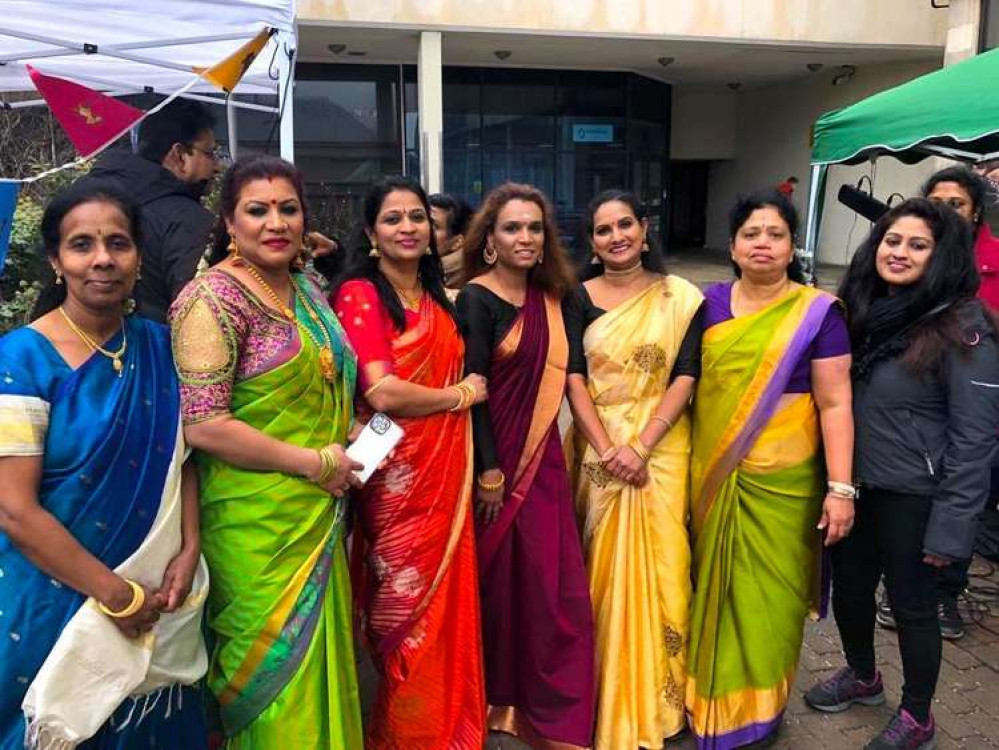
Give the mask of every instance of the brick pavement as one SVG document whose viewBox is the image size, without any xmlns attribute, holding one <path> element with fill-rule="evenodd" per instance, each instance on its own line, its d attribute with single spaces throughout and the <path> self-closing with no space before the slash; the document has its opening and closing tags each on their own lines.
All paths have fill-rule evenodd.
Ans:
<svg viewBox="0 0 999 750">
<path fill-rule="evenodd" d="M 877 628 L 876 640 L 879 664 L 884 677 L 888 700 L 882 707 L 856 707 L 837 715 L 822 714 L 805 707 L 801 695 L 814 682 L 830 675 L 843 664 L 839 639 L 832 619 L 808 624 L 796 685 L 775 750 L 860 750 L 887 722 L 898 704 L 902 680 L 895 633 Z M 980 623 L 970 624 L 963 640 L 944 644 L 942 671 L 933 710 L 938 726 L 938 750 L 999 750 L 999 607 L 993 604 L 991 614 L 984 612 Z M 488 750 L 524 750 L 528 747 L 507 736 L 494 734 L 487 745 Z M 694 741 L 688 737 L 668 746 L 668 750 L 694 750 Z M 971 574 L 984 574 L 988 569 L 976 561 Z M 993 586 L 999 586 L 999 572 L 984 581 Z"/>
</svg>

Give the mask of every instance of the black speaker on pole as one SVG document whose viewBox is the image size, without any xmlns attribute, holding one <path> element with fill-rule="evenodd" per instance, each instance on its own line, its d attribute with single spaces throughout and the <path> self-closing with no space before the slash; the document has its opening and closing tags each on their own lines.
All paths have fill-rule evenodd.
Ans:
<svg viewBox="0 0 999 750">
<path fill-rule="evenodd" d="M 880 201 L 869 194 L 851 185 L 844 184 L 840 188 L 837 196 L 839 201 L 860 215 L 872 222 L 876 222 L 888 209 L 888 205 Z"/>
</svg>

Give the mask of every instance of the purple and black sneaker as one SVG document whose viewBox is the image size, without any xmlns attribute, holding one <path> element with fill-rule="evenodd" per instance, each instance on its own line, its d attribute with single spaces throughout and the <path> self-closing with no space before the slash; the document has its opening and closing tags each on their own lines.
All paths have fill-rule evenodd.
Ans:
<svg viewBox="0 0 999 750">
<path fill-rule="evenodd" d="M 932 750 L 936 749 L 935 732 L 935 723 L 931 715 L 925 725 L 921 725 L 907 710 L 900 708 L 895 714 L 882 732 L 865 746 L 865 750 Z"/>
<path fill-rule="evenodd" d="M 813 686 L 804 696 L 805 703 L 814 709 L 829 713 L 838 713 L 846 710 L 855 704 L 872 706 L 884 704 L 885 698 L 881 674 L 877 671 L 873 680 L 866 682 L 859 680 L 851 668 L 845 666 L 828 679 Z"/>
</svg>

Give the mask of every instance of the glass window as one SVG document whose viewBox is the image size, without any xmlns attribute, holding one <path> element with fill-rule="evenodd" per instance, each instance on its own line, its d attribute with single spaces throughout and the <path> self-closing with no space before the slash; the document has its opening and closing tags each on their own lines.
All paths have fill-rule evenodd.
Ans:
<svg viewBox="0 0 999 750">
<path fill-rule="evenodd" d="M 482 143 L 484 147 L 509 148 L 526 147 L 555 148 L 555 75 L 546 71 L 528 71 L 486 70 L 483 74 L 482 99 Z"/>
</svg>

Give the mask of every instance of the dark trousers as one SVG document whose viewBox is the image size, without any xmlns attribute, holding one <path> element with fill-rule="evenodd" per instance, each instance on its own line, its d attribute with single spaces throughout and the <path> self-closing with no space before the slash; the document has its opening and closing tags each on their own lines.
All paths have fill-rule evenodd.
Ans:
<svg viewBox="0 0 999 750">
<path fill-rule="evenodd" d="M 956 600 L 964 591 L 969 583 L 969 570 L 971 563 L 971 559 L 955 561 L 943 568 L 939 569 L 937 576 L 937 596 L 939 601 Z"/>
<path fill-rule="evenodd" d="M 856 516 L 852 534 L 832 548 L 834 613 L 848 664 L 862 680 L 870 680 L 875 674 L 874 635 L 877 585 L 883 572 L 889 598 L 894 611 L 905 684 L 901 705 L 922 723 L 927 719 L 939 672 L 942 646 L 937 619 L 936 569 L 922 562 L 922 549 L 932 498 L 865 487 L 856 503 Z"/>
</svg>

